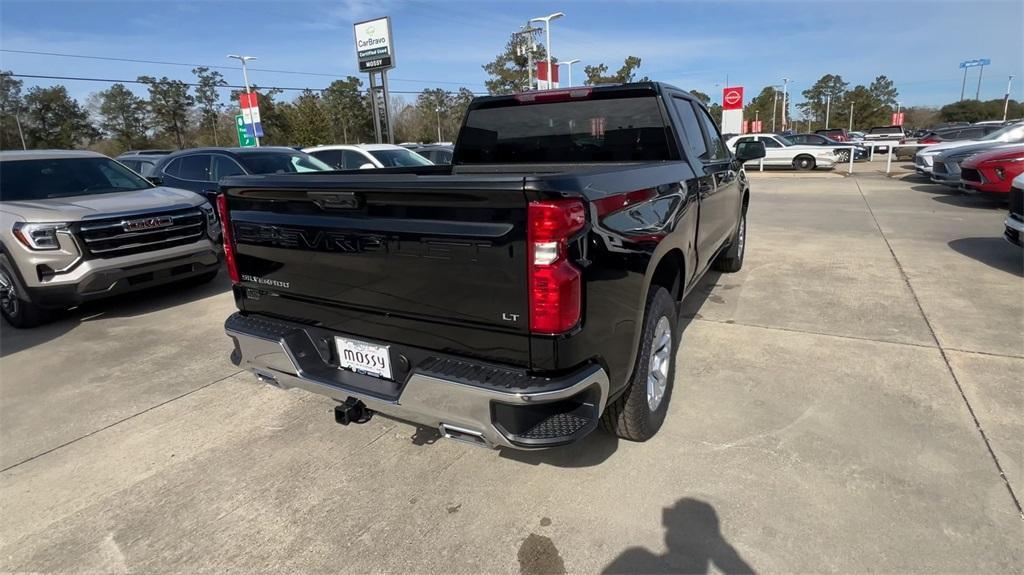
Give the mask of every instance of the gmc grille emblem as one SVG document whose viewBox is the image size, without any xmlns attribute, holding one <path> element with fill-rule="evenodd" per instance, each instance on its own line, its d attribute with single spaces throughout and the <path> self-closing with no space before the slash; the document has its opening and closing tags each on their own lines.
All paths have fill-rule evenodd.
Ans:
<svg viewBox="0 0 1024 575">
<path fill-rule="evenodd" d="M 125 232 L 131 232 L 166 227 L 173 225 L 173 218 L 170 216 L 157 216 L 153 217 L 123 221 L 121 224 Z"/>
</svg>

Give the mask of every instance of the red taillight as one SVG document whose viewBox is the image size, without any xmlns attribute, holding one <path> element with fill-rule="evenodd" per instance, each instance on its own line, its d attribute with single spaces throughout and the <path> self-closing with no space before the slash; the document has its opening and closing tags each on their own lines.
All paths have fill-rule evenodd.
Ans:
<svg viewBox="0 0 1024 575">
<path fill-rule="evenodd" d="M 933 144 L 938 143 L 940 142 L 940 138 L 932 137 L 926 137 L 926 138 L 919 140 L 918 143 L 923 144 Z"/>
<path fill-rule="evenodd" d="M 581 271 L 567 259 L 568 241 L 576 233 L 584 227 L 586 219 L 583 203 L 578 200 L 567 199 L 531 202 L 528 206 L 528 235 L 530 328 L 533 333 L 555 334 L 566 332 L 578 323 L 581 315 Z"/>
<path fill-rule="evenodd" d="M 231 281 L 236 284 L 240 282 L 239 274 L 235 257 L 235 248 L 226 194 L 222 193 L 216 197 L 216 203 L 222 227 L 222 233 L 223 247 L 225 255 L 225 261 Z"/>
</svg>

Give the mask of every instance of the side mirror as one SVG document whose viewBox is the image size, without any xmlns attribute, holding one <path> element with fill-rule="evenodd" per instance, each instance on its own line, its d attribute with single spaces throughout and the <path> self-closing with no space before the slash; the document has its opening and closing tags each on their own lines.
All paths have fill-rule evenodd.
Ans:
<svg viewBox="0 0 1024 575">
<path fill-rule="evenodd" d="M 359 166 L 360 171 L 361 170 L 370 169 L 374 169 L 377 167 L 373 164 L 368 162 Z"/>
<path fill-rule="evenodd" d="M 163 184 L 163 178 L 162 178 L 158 176 L 150 176 L 146 178 L 152 185 L 157 186 L 162 186 Z"/>
<path fill-rule="evenodd" d="M 736 143 L 735 159 L 740 162 L 743 163 L 762 158 L 766 156 L 766 149 L 764 143 L 760 141 L 748 141 Z"/>
</svg>

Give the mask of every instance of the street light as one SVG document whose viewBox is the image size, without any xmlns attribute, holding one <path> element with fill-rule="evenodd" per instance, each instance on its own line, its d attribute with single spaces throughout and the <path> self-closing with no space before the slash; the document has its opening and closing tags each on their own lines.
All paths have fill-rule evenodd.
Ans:
<svg viewBox="0 0 1024 575">
<path fill-rule="evenodd" d="M 561 12 L 557 12 L 544 17 L 531 18 L 530 22 L 543 22 L 545 27 L 546 42 L 545 46 L 546 50 L 546 66 L 548 78 L 548 89 L 552 88 L 553 76 L 551 65 L 552 52 L 551 47 L 550 22 L 553 20 L 563 17 L 565 14 Z"/>
<path fill-rule="evenodd" d="M 438 105 L 435 109 L 437 116 L 437 141 L 439 144 L 442 140 L 441 126 L 440 119 L 440 108 Z"/>
<path fill-rule="evenodd" d="M 580 62 L 580 59 L 572 59 L 564 62 L 558 62 L 557 66 L 558 65 L 567 65 L 568 73 L 568 82 L 567 87 L 572 87 L 572 64 Z"/>
<path fill-rule="evenodd" d="M 239 55 L 230 54 L 226 56 L 231 59 L 236 59 L 240 61 L 242 67 L 245 91 L 247 94 L 251 93 L 249 80 L 248 80 L 246 64 L 248 61 L 258 59 L 255 56 Z M 260 142 L 259 138 L 256 134 L 255 125 L 253 127 L 253 134 L 256 147 L 260 147 Z"/>
</svg>

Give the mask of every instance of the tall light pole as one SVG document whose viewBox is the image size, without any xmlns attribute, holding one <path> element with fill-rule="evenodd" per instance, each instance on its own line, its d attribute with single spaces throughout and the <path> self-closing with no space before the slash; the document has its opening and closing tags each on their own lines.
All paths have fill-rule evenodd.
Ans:
<svg viewBox="0 0 1024 575">
<path fill-rule="evenodd" d="M 851 102 L 850 106 L 849 123 L 848 131 L 852 131 L 853 125 L 853 118 L 854 104 Z"/>
<path fill-rule="evenodd" d="M 776 130 L 776 116 L 778 104 L 778 97 L 779 93 L 776 86 L 772 86 L 774 96 L 773 101 L 772 126 L 771 131 L 773 134 Z"/>
<path fill-rule="evenodd" d="M 439 144 L 442 140 L 441 126 L 440 117 L 440 108 L 438 105 L 435 109 L 437 116 L 437 141 Z"/>
<path fill-rule="evenodd" d="M 564 62 L 558 62 L 558 65 L 567 65 L 568 77 L 568 82 L 567 87 L 572 87 L 572 64 L 580 62 L 580 59 L 572 59 Z"/>
<path fill-rule="evenodd" d="M 241 63 L 243 73 L 244 85 L 246 94 L 251 93 L 249 80 L 247 74 L 247 69 L 246 65 L 248 61 L 258 59 L 254 56 L 238 55 L 230 54 L 226 57 L 239 60 Z M 260 140 L 255 131 L 255 125 L 253 125 L 253 134 L 256 147 L 260 147 Z"/>
<path fill-rule="evenodd" d="M 896 113 L 895 118 L 896 122 L 893 123 L 902 126 L 902 124 L 897 124 L 898 121 L 899 123 L 899 116 L 901 107 L 901 103 L 897 99 L 896 104 Z"/>
<path fill-rule="evenodd" d="M 566 14 L 561 12 L 557 12 L 544 17 L 531 18 L 530 22 L 543 22 L 545 27 L 546 42 L 545 46 L 546 54 L 546 67 L 548 78 L 548 89 L 552 88 L 553 81 L 552 60 L 551 38 L 550 31 L 550 25 L 551 21 L 562 17 Z"/>
<path fill-rule="evenodd" d="M 827 97 L 825 117 L 824 128 L 827 130 L 829 127 L 830 105 L 831 105 L 831 94 L 828 94 Z"/>
<path fill-rule="evenodd" d="M 1006 92 L 1004 98 L 1004 102 L 1003 121 L 1007 121 L 1008 103 L 1010 97 L 1012 81 L 1014 78 L 1014 76 L 1009 74 L 1007 87 Z"/>
<path fill-rule="evenodd" d="M 781 126 L 783 131 L 785 131 L 787 127 L 787 106 L 788 86 L 789 78 L 783 78 L 784 83 L 783 88 L 782 113 Z"/>
</svg>

